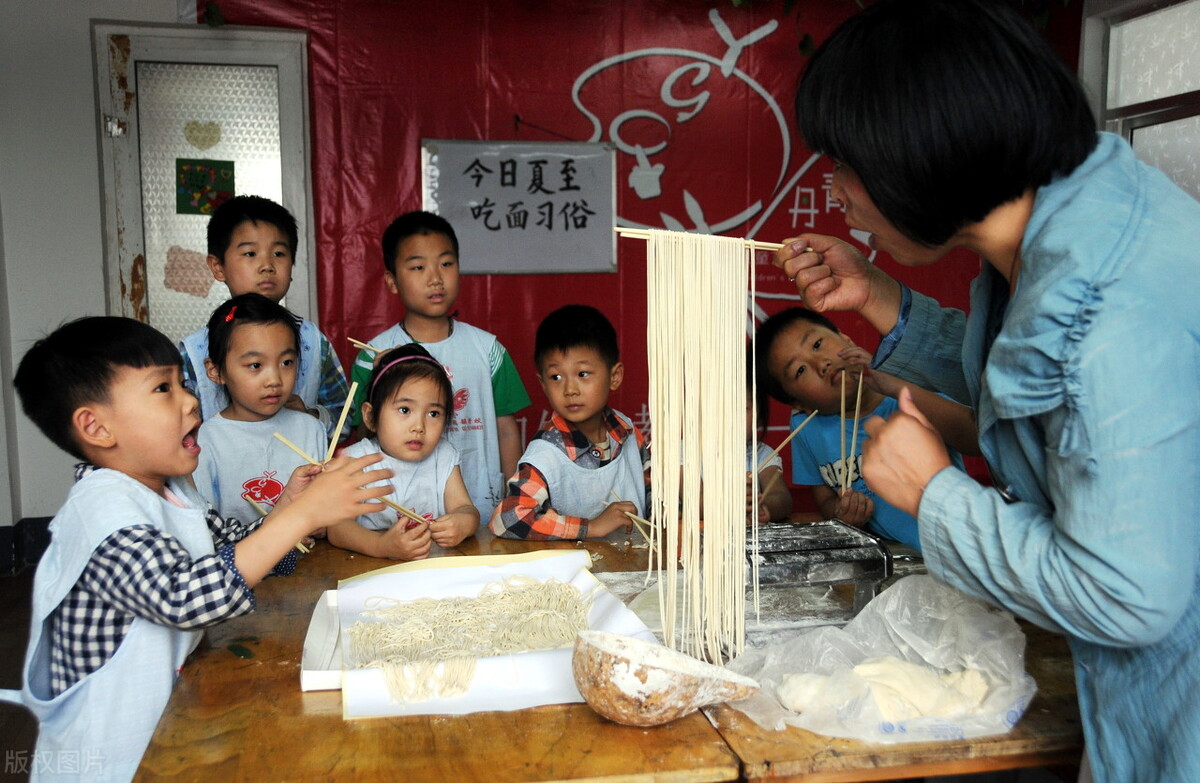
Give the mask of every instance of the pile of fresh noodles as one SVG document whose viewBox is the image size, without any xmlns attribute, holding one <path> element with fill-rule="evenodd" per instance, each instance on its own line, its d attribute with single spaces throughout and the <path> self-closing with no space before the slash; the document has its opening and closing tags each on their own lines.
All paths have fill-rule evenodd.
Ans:
<svg viewBox="0 0 1200 783">
<path fill-rule="evenodd" d="M 551 579 L 544 582 L 528 577 L 518 576 L 487 584 L 477 597 L 424 598 L 405 601 L 381 597 L 370 599 L 363 618 L 346 629 L 351 657 L 358 668 L 381 668 L 393 699 L 401 703 L 462 694 L 469 688 L 477 658 L 513 653 L 561 648 L 572 644 L 579 630 L 587 628 L 591 600 L 572 585 Z"/>
</svg>

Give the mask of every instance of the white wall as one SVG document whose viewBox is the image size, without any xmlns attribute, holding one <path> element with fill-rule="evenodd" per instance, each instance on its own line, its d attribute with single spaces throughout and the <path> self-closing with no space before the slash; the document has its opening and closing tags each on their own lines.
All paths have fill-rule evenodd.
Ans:
<svg viewBox="0 0 1200 783">
<path fill-rule="evenodd" d="M 71 483 L 71 458 L 54 447 L 21 413 L 12 386 L 12 371 L 31 342 L 70 318 L 105 312 L 99 154 L 90 30 L 91 18 L 156 23 L 177 22 L 177 0 L 0 0 L 0 137 L 0 384 L 4 398 L 0 418 L 5 443 L 0 462 L 7 478 L 0 486 L 0 525 L 10 525 L 24 517 L 53 516 Z"/>
</svg>

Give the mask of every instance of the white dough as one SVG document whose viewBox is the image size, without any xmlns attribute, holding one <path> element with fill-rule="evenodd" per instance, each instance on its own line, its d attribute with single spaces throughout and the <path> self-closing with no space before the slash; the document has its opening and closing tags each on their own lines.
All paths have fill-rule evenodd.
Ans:
<svg viewBox="0 0 1200 783">
<path fill-rule="evenodd" d="M 821 703 L 821 694 L 829 680 L 829 676 L 813 673 L 797 673 L 784 675 L 783 683 L 778 691 L 778 698 L 782 706 L 794 712 L 799 713 Z"/>
<path fill-rule="evenodd" d="M 876 705 L 883 721 L 900 722 L 921 717 L 950 717 L 960 715 L 978 708 L 988 693 L 989 685 L 986 675 L 976 669 L 940 674 L 934 669 L 890 656 L 867 659 L 848 673 L 839 676 L 839 687 L 829 689 L 830 676 L 811 673 L 786 674 L 778 693 L 778 698 L 782 706 L 796 713 L 828 708 L 834 710 L 860 692 L 857 688 L 844 686 L 861 684 Z"/>
</svg>

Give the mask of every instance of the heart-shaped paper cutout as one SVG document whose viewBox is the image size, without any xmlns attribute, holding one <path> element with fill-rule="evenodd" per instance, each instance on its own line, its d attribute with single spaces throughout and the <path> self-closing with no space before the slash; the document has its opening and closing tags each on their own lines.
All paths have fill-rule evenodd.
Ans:
<svg viewBox="0 0 1200 783">
<path fill-rule="evenodd" d="M 200 150 L 206 150 L 221 142 L 221 126 L 215 122 L 188 121 L 184 127 L 184 136 L 191 145 Z"/>
</svg>

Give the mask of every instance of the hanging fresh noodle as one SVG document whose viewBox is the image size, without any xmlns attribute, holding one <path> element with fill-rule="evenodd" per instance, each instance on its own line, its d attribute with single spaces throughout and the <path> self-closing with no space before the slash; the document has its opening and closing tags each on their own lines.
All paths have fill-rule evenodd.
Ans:
<svg viewBox="0 0 1200 783">
<path fill-rule="evenodd" d="M 583 596 L 575 586 L 552 579 L 544 582 L 528 577 L 516 576 L 485 585 L 477 597 L 423 598 L 405 601 L 381 597 L 370 598 L 360 620 L 347 628 L 351 658 L 357 668 L 382 668 L 391 698 L 402 703 L 438 696 L 447 697 L 464 693 L 470 685 L 477 658 L 538 650 L 554 649 L 572 645 L 579 630 L 587 629 L 592 596 Z"/>
<path fill-rule="evenodd" d="M 745 636 L 746 545 L 745 459 L 747 440 L 744 412 L 746 408 L 746 301 L 754 248 L 742 239 L 652 230 L 637 234 L 647 239 L 649 409 L 654 430 L 651 463 L 654 526 L 651 568 L 659 571 L 658 591 L 666 645 L 717 663 L 742 650 Z"/>
</svg>

